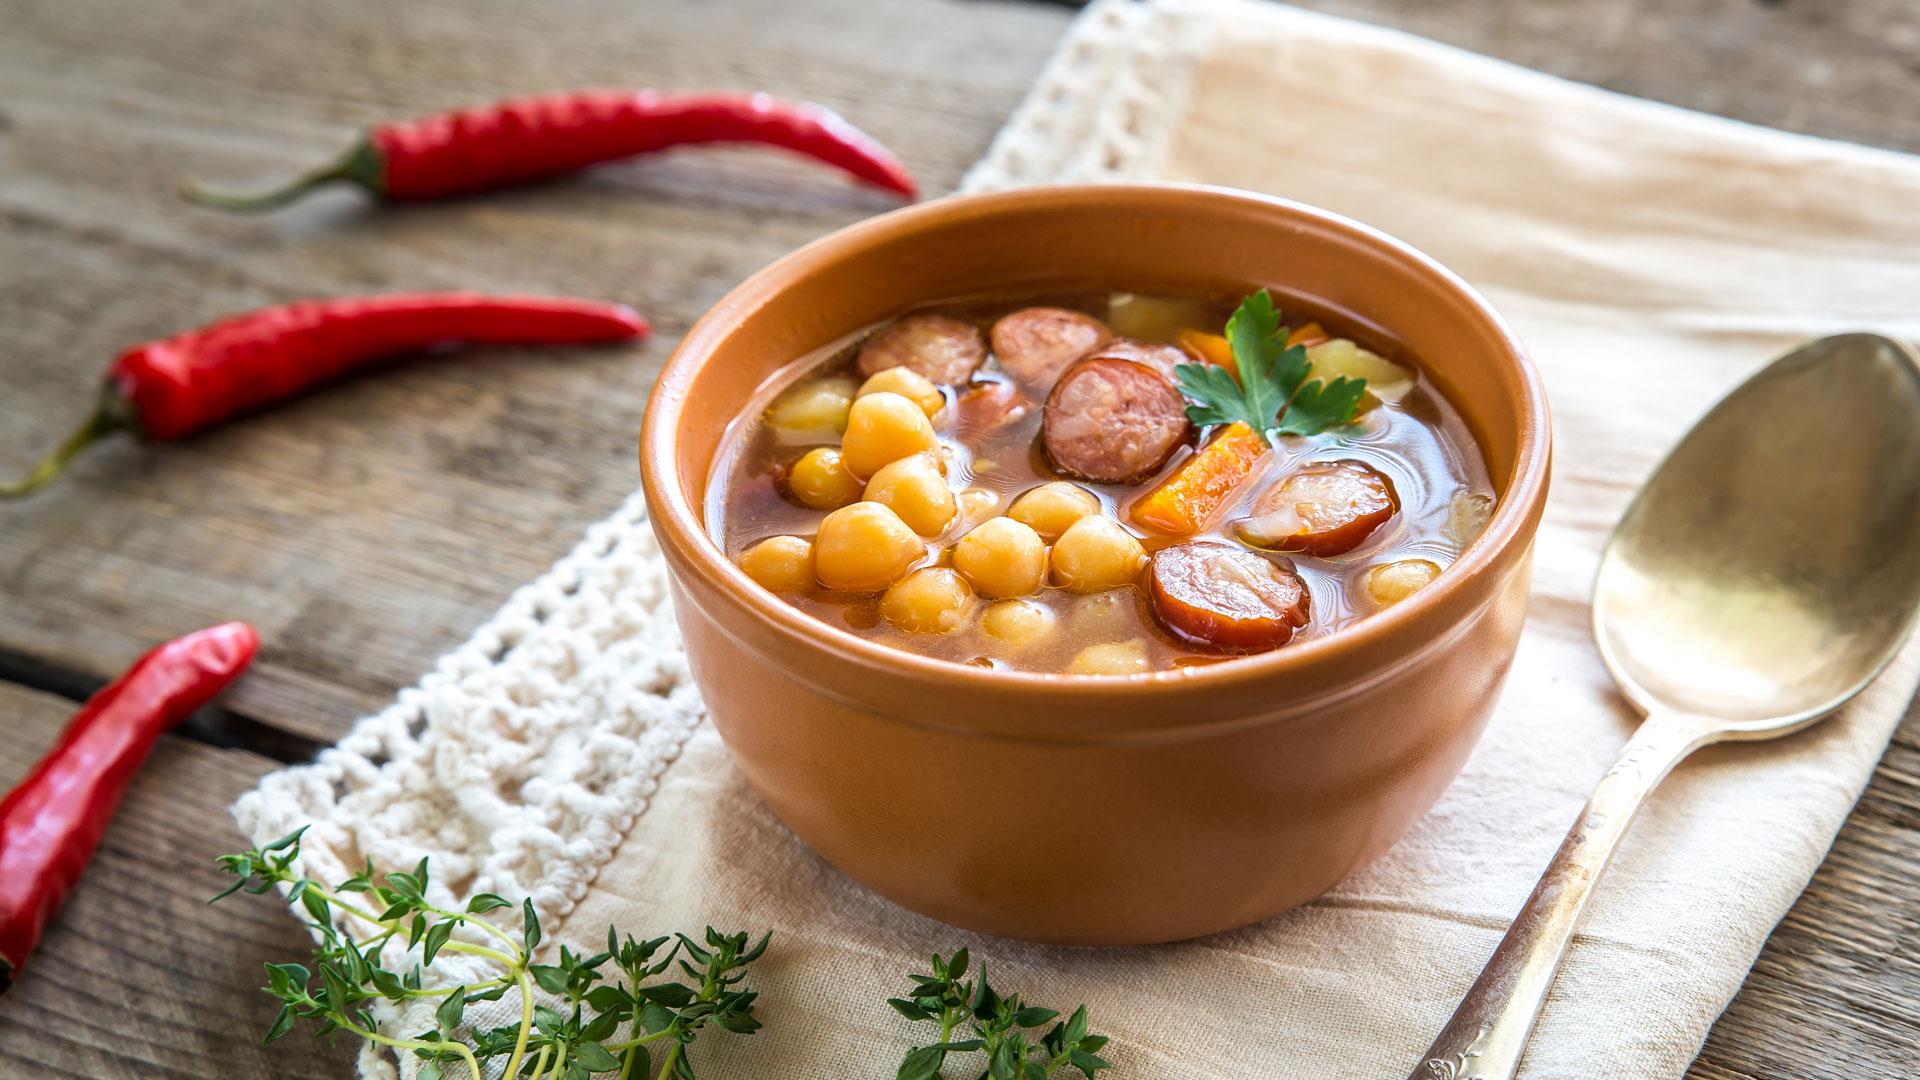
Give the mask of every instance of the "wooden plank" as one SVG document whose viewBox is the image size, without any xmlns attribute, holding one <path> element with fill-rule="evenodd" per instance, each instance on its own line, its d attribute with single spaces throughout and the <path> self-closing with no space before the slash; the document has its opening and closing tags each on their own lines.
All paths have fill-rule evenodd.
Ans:
<svg viewBox="0 0 1920 1080">
<path fill-rule="evenodd" d="M 1912 107 L 1920 86 L 1920 6 L 1905 0 L 1579 0 L 1557 3 L 1503 0 L 1291 0 L 1298 6 L 1381 24 L 1605 88 L 1776 128 L 1910 151 L 1920 150 L 1920 111 Z"/>
<path fill-rule="evenodd" d="M 265 1049 L 258 1042 L 277 1006 L 260 991 L 262 962 L 304 958 L 311 944 L 292 918 L 268 897 L 237 897 L 208 908 L 204 901 L 225 884 L 213 868 L 214 856 L 241 847 L 225 807 L 277 762 L 241 751 L 224 751 L 168 735 L 138 776 L 92 863 L 12 989 L 0 1001 L 0 1075 L 27 1077 L 145 1077 L 199 1080 L 206 1077 L 336 1078 L 350 1074 L 352 1041 L 321 1045 L 302 1033 Z M 75 707 L 64 699 L 0 684 L 0 791 L 16 783 L 54 738 Z"/>
<path fill-rule="evenodd" d="M 1910 714 L 1863 797 L 1806 892 L 1773 934 L 1742 991 L 1716 1025 L 1691 1076 L 1746 1078 L 1911 1076 L 1920 1057 L 1920 956 L 1912 947 L 1920 935 L 1920 751 L 1920 721 Z"/>
<path fill-rule="evenodd" d="M 0 262 L 1 473 L 15 474 L 81 416 L 98 370 L 121 347 L 260 302 L 403 286 L 568 292 L 626 300 L 656 318 L 660 333 L 645 347 L 546 353 L 500 350 L 418 363 L 174 447 L 101 446 L 59 487 L 28 503 L 0 507 L 0 646 L 102 674 L 119 668 L 151 642 L 221 618 L 244 617 L 260 627 L 267 646 L 235 709 L 328 740 L 408 683 L 637 486 L 635 434 L 651 377 L 689 322 L 750 271 L 806 241 L 893 204 L 825 169 L 762 150 L 692 150 L 501 196 L 375 214 L 343 191 L 259 221 L 183 207 L 171 188 L 189 173 L 241 186 L 271 183 L 335 152 L 365 123 L 507 94 L 582 85 L 758 88 L 832 104 L 899 150 L 933 193 L 950 188 L 1023 93 L 1070 14 L 1050 8 L 751 2 L 645 9 L 614 0 L 420 5 L 72 1 L 55 5 L 3 0 L 0 41 L 0 225 L 10 257 Z"/>
</svg>

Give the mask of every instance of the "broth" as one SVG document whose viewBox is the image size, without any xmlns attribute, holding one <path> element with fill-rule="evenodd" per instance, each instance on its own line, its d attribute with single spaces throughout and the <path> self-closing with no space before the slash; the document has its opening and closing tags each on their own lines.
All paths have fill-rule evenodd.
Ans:
<svg viewBox="0 0 1920 1080">
<path fill-rule="evenodd" d="M 1260 557 L 1291 570 L 1307 590 L 1306 618 L 1289 639 L 1297 642 L 1336 633 L 1384 607 L 1390 586 L 1368 582 L 1375 566 L 1419 559 L 1445 570 L 1483 526 L 1494 494 L 1478 449 L 1458 413 L 1418 371 L 1417 360 L 1374 329 L 1328 320 L 1330 334 L 1414 373 L 1409 386 L 1374 384 L 1382 393 L 1351 423 L 1314 436 L 1280 436 L 1194 536 L 1168 536 L 1130 519 L 1131 506 L 1186 464 L 1218 429 L 1203 431 L 1137 483 L 1072 480 L 1097 499 L 1100 513 L 1123 525 L 1147 553 L 1200 539 L 1248 551 L 1246 520 L 1267 491 L 1306 465 L 1358 461 L 1388 479 L 1398 508 L 1351 550 L 1325 555 L 1257 550 Z M 957 663 L 1045 672 L 1102 671 L 1080 658 L 1089 647 L 1121 643 L 1123 670 L 1163 670 L 1221 662 L 1252 649 L 1202 640 L 1173 628 L 1157 611 L 1146 576 L 1103 591 L 1077 592 L 1059 586 L 1059 569 L 1049 564 L 1044 584 L 1025 598 L 1053 615 L 1051 631 L 1021 644 L 985 631 L 979 601 L 946 633 L 908 632 L 882 616 L 882 591 L 835 591 L 814 581 L 782 594 L 784 599 L 821 620 L 880 643 Z M 728 430 L 711 474 L 705 505 L 707 528 L 736 563 L 758 544 L 774 537 L 815 538 L 825 513 L 796 502 L 788 474 L 803 453 L 841 441 L 833 426 L 777 425 L 767 414 L 796 388 L 831 378 L 839 389 L 864 381 L 856 367 L 860 348 L 891 320 L 796 359 L 771 377 Z M 961 502 L 951 521 L 931 536 L 912 568 L 953 567 L 955 542 L 982 522 L 1006 514 L 1016 496 L 1064 477 L 1043 444 L 1050 385 L 1021 384 L 992 351 L 964 385 L 938 385 L 941 402 L 934 426 L 949 488 Z M 1084 313 L 1110 325 L 1121 337 L 1177 346 L 1184 331 L 1218 334 L 1235 306 L 1224 300 L 1099 292 L 962 299 L 916 308 L 980 328 L 983 336 L 1005 316 L 1039 307 Z M 991 431 L 961 395 L 1016 396 L 1025 411 Z M 1094 363 L 1098 348 L 1068 367 Z M 1426 567 L 1404 571 L 1419 579 Z"/>
</svg>

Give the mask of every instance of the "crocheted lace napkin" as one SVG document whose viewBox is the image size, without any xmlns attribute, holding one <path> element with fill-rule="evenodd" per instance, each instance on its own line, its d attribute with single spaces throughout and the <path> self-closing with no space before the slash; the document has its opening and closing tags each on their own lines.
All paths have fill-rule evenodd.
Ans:
<svg viewBox="0 0 1920 1080">
<path fill-rule="evenodd" d="M 235 807 L 243 830 L 258 841 L 308 822 L 307 872 L 335 876 L 364 857 L 391 868 L 432 857 L 436 890 L 530 895 L 563 939 L 592 945 L 611 923 L 643 933 L 713 924 L 776 931 L 774 950 L 753 969 L 769 1028 L 753 1039 L 716 1035 L 694 1049 L 702 1075 L 741 1080 L 889 1077 L 916 1032 L 881 1003 L 925 953 L 964 944 L 1035 1001 L 1088 1004 L 1123 1078 L 1398 1077 L 1406 1074 L 1487 956 L 1636 718 L 1615 694 L 1587 638 L 1585 596 L 1605 534 L 1637 484 L 1703 409 L 1777 352 L 1809 336 L 1862 326 L 1920 338 L 1920 161 L 1772 132 L 1604 93 L 1375 28 L 1243 0 L 1098 3 L 1083 15 L 967 187 L 1113 178 L 1203 181 L 1286 195 L 1370 222 L 1432 253 L 1482 288 L 1533 349 L 1556 410 L 1558 468 L 1538 544 L 1531 616 L 1502 703 L 1460 780 L 1402 844 L 1317 903 L 1237 932 L 1165 947 L 1067 951 L 979 939 L 899 910 L 849 882 L 791 837 L 744 783 L 703 715 L 678 646 L 642 504 L 634 498 L 422 680 L 313 764 L 272 775 Z M 1841 826 L 1920 679 L 1920 654 L 1912 650 L 1840 716 L 1789 741 L 1709 750 L 1686 765 L 1659 791 L 1598 896 L 1534 1038 L 1527 1077 L 1679 1076 Z M 364 1075 L 393 1076 L 391 1062 L 369 1052 Z M 401 1031 L 432 1026 L 425 1016 L 386 1016 Z"/>
</svg>

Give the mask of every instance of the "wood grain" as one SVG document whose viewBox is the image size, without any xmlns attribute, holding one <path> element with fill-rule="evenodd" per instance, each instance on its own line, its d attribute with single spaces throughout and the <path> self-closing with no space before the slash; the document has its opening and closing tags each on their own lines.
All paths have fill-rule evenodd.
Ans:
<svg viewBox="0 0 1920 1080">
<path fill-rule="evenodd" d="M 403 286 L 566 292 L 628 301 L 656 319 L 658 336 L 644 347 L 556 352 L 492 350 L 416 363 L 174 447 L 101 446 L 63 484 L 26 504 L 0 506 L 0 643 L 69 667 L 114 671 L 153 641 L 223 617 L 253 620 L 268 645 L 236 709 L 330 740 L 421 672 L 637 486 L 635 436 L 648 385 L 682 330 L 724 291 L 778 254 L 893 203 L 826 170 L 769 152 L 714 150 L 674 154 L 489 198 L 379 213 L 342 191 L 264 219 L 235 219 L 181 205 L 172 186 L 187 174 L 240 186 L 270 184 L 334 153 L 371 121 L 519 92 L 579 85 L 748 86 L 831 104 L 898 149 L 934 193 L 951 187 L 1020 97 L 1067 18 L 1055 9 L 951 9 L 842 2 L 797 9 L 777 2 L 637 8 L 620 2 L 288 5 L 273 1 L 0 3 L 0 99 L 7 114 L 0 216 L 10 256 L 0 263 L 0 373 L 15 391 L 0 396 L 0 473 L 17 473 L 81 416 L 101 366 L 123 346 L 268 301 Z"/>
<path fill-rule="evenodd" d="M 1391 26 L 1530 67 L 1627 93 L 1777 128 L 1904 150 L 1920 150 L 1920 113 L 1912 104 L 1920 86 L 1920 7 L 1907 0 L 1583 0 L 1532 4 L 1519 0 L 1297 0 L 1299 6 Z"/>
<path fill-rule="evenodd" d="M 268 897 L 235 897 L 209 908 L 204 901 L 225 884 L 213 866 L 216 855 L 239 848 L 225 806 L 277 763 L 267 758 L 167 736 L 137 779 L 83 879 L 0 1005 L 0 1075 L 26 1077 L 146 1077 L 200 1080 L 207 1077 L 336 1078 L 351 1075 L 352 1043 L 320 1044 L 300 1033 L 268 1049 L 258 1043 L 277 1006 L 259 990 L 264 959 L 301 959 L 311 945 L 295 921 Z M 0 683 L 0 790 L 16 784 L 74 711 L 70 701 Z"/>
<path fill-rule="evenodd" d="M 628 301 L 655 317 L 660 334 L 643 348 L 574 351 L 490 350 L 416 363 L 173 447 L 104 446 L 42 499 L 0 507 L 0 654 L 103 679 L 157 640 L 227 617 L 254 620 L 269 645 L 231 702 L 240 739 L 329 740 L 405 686 L 634 487 L 634 430 L 653 372 L 691 321 L 734 282 L 793 246 L 890 205 L 827 171 L 763 152 L 724 150 L 671 154 L 497 196 L 381 213 L 341 191 L 265 219 L 233 219 L 181 206 L 171 187 L 186 174 L 243 187 L 271 183 L 335 152 L 368 122 L 513 93 L 595 84 L 761 88 L 829 103 L 899 150 L 933 194 L 950 188 L 988 142 L 1072 17 L 1066 8 L 985 0 L 650 2 L 466 0 L 288 5 L 269 0 L 0 0 L 0 474 L 16 474 L 81 415 L 100 367 L 124 345 L 267 301 L 408 286 L 570 292 Z M 222 807 L 272 761 L 176 737 L 164 745 L 23 985 L 0 1002 L 0 1074 L 71 1076 L 347 1076 L 345 1048 L 319 1053 L 298 1039 L 261 1054 L 257 964 L 304 948 L 297 928 L 268 904 L 202 909 L 197 869 L 233 835 Z M 1583 81 L 1767 125 L 1920 151 L 1920 6 L 1904 0 L 1306 0 L 1303 6 L 1393 26 Z M 1714 1033 L 1692 1075 L 1713 1080 L 1912 1076 L 1920 1045 L 1920 722 L 1911 714 L 1839 842 Z M 69 707 L 0 682 L 0 782 L 27 766 Z"/>
</svg>

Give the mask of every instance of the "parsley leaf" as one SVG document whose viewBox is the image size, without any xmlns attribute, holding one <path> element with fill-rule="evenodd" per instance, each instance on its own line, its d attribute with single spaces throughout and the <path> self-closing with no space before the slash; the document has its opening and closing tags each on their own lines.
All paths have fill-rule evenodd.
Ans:
<svg viewBox="0 0 1920 1080">
<path fill-rule="evenodd" d="M 1189 417 L 1196 425 L 1203 426 L 1241 422 L 1256 430 L 1262 430 L 1273 417 L 1269 413 L 1264 420 L 1250 414 L 1240 391 L 1240 385 L 1226 369 L 1212 364 L 1184 363 L 1176 366 L 1176 378 L 1180 391 L 1191 401 L 1186 410 Z"/>
<path fill-rule="evenodd" d="M 1228 320 L 1226 333 L 1243 381 L 1241 395 L 1251 427 L 1258 431 L 1269 428 L 1309 369 L 1304 349 L 1286 347 L 1287 333 L 1268 293 L 1263 289 L 1247 297 Z"/>
<path fill-rule="evenodd" d="M 1296 435 L 1311 435 L 1351 422 L 1366 391 L 1366 380 L 1339 376 L 1330 384 L 1315 380 L 1300 387 L 1290 403 L 1276 430 L 1281 434 Z"/>
<path fill-rule="evenodd" d="M 1240 375 L 1238 380 L 1221 366 L 1194 363 L 1177 365 L 1175 373 L 1179 389 L 1190 400 L 1187 415 L 1198 426 L 1241 423 L 1256 431 L 1293 435 L 1311 435 L 1352 422 L 1366 389 L 1365 380 L 1340 376 L 1329 384 L 1318 380 L 1308 381 L 1312 369 L 1304 347 L 1287 345 L 1287 332 L 1268 292 L 1261 290 L 1246 297 L 1227 322 L 1226 333 Z"/>
</svg>

